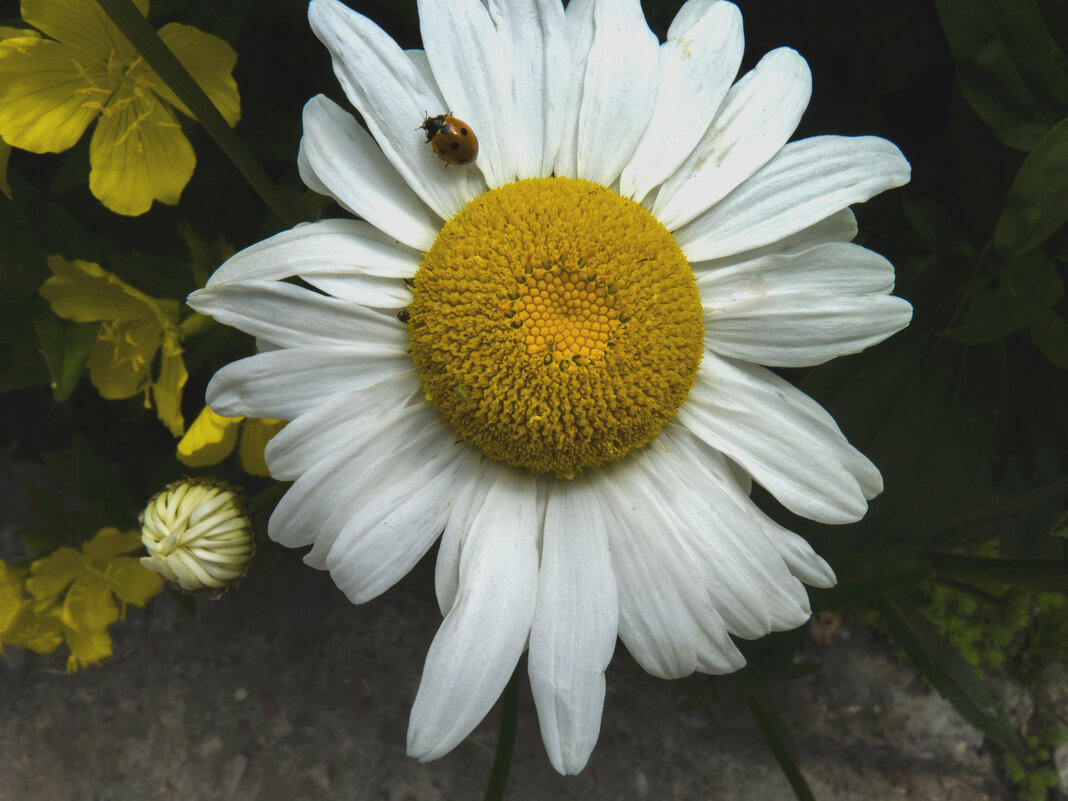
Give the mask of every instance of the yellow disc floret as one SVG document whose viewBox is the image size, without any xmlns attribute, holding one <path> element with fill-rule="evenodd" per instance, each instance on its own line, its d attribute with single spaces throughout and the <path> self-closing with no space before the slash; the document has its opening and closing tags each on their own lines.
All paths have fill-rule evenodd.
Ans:
<svg viewBox="0 0 1068 801">
<path fill-rule="evenodd" d="M 411 354 L 420 373 L 425 397 L 460 437 L 493 459 L 562 477 L 615 460 L 652 440 L 675 414 L 693 384 L 704 345 L 700 299 L 689 264 L 670 233 L 644 208 L 595 183 L 565 178 L 520 180 L 481 195 L 445 224 L 414 279 L 414 299 L 408 309 Z"/>
</svg>

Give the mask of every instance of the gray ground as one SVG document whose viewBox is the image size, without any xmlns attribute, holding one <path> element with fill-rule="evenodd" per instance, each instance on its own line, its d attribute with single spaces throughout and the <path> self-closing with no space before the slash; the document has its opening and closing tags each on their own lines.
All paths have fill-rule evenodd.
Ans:
<svg viewBox="0 0 1068 801">
<path fill-rule="evenodd" d="M 105 665 L 67 675 L 62 650 L 47 658 L 9 647 L 0 658 L 0 800 L 5 801 L 73 801 L 374 799 L 382 801 L 480 799 L 493 758 L 499 716 L 495 710 L 464 744 L 439 761 L 422 765 L 404 755 L 407 714 L 416 689 L 425 652 L 439 622 L 437 609 L 400 588 L 365 606 L 351 607 L 327 576 L 301 564 L 298 553 L 268 547 L 257 570 L 234 591 L 216 601 L 200 598 L 196 617 L 187 616 L 166 596 L 113 627 L 117 656 Z M 811 645 L 810 657 L 825 664 L 822 671 L 784 687 L 777 698 L 797 742 L 800 762 L 818 800 L 903 799 L 978 801 L 1011 798 L 982 739 L 940 699 L 925 692 L 911 671 L 868 633 L 847 626 L 828 646 Z M 683 712 L 672 684 L 651 679 L 618 654 L 608 673 L 608 694 L 600 741 L 587 769 L 577 778 L 560 778 L 545 758 L 528 689 L 522 686 L 516 752 L 508 799 L 681 799 L 791 801 L 794 797 L 751 720 L 744 715 L 728 720 L 711 708 Z M 1009 698 L 1015 716 L 1027 718 L 1029 698 L 1019 691 Z"/>
</svg>

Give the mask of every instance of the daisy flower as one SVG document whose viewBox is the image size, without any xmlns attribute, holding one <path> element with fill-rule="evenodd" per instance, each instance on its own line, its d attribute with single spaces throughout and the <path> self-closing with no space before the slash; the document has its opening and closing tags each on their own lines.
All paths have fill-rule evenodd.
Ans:
<svg viewBox="0 0 1068 801">
<path fill-rule="evenodd" d="M 811 614 L 804 585 L 831 586 L 835 575 L 804 539 L 772 522 L 748 497 L 755 479 L 793 512 L 827 524 L 857 521 L 883 486 L 877 468 L 848 443 L 827 412 L 766 366 L 808 366 L 866 348 L 908 325 L 912 308 L 891 294 L 895 271 L 883 257 L 856 245 L 852 205 L 909 180 L 909 165 L 895 146 L 881 138 L 821 136 L 789 142 L 811 95 L 805 59 L 789 48 L 774 50 L 736 81 L 744 44 L 740 12 L 726 0 L 689 0 L 660 44 L 634 0 L 503 0 L 426 0 L 418 4 L 424 51 L 404 51 L 374 23 L 335 0 L 312 0 L 308 17 L 365 129 L 350 112 L 320 95 L 305 106 L 299 164 L 304 182 L 358 217 L 301 225 L 235 254 L 189 302 L 193 308 L 257 337 L 262 352 L 221 369 L 208 388 L 208 403 L 218 414 L 291 420 L 266 448 L 273 476 L 294 483 L 270 518 L 269 536 L 288 547 L 312 546 L 304 560 L 329 573 L 354 604 L 369 601 L 396 583 L 437 541 L 436 590 L 444 620 L 430 648 L 410 719 L 408 752 L 422 760 L 439 758 L 461 742 L 492 707 L 524 651 L 544 743 L 554 768 L 570 775 L 583 769 L 598 737 L 608 665 L 618 636 L 643 669 L 660 678 L 735 671 L 745 662 L 732 640 L 800 626 Z M 417 128 L 427 114 L 454 113 L 478 136 L 478 159 L 464 168 L 443 163 Z"/>
</svg>

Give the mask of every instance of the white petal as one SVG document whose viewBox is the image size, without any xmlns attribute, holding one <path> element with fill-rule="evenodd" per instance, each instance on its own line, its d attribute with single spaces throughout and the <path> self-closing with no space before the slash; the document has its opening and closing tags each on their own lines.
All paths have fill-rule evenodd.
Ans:
<svg viewBox="0 0 1068 801">
<path fill-rule="evenodd" d="M 314 272 L 320 274 L 343 274 L 355 271 L 367 275 L 391 278 L 411 278 L 418 270 L 421 253 L 404 246 L 366 222 L 347 219 L 329 219 L 313 223 L 304 223 L 259 242 L 239 252 L 222 264 L 208 280 L 207 285 L 252 279 L 275 280 Z"/>
<path fill-rule="evenodd" d="M 423 404 L 400 407 L 387 420 L 388 424 L 369 437 L 365 428 L 358 428 L 327 456 L 322 458 L 296 480 L 276 507 L 270 518 L 268 532 L 272 539 L 290 547 L 313 544 L 317 554 L 325 556 L 345 524 L 367 501 L 369 490 L 389 480 L 389 474 L 383 475 L 383 466 L 397 468 L 394 455 L 411 441 L 427 441 L 440 434 L 442 427 L 434 412 Z M 326 568 L 321 558 L 308 560 L 304 560 L 318 567 Z"/>
<path fill-rule="evenodd" d="M 428 60 L 425 51 L 420 49 L 409 49 L 404 51 L 413 66 L 427 86 L 433 87 L 438 96 L 440 97 L 440 92 L 437 88 L 437 84 Z M 435 109 L 439 108 L 444 108 L 444 106 L 434 106 Z M 424 110 L 425 114 L 430 107 Z"/>
<path fill-rule="evenodd" d="M 367 275 L 351 270 L 347 273 L 328 272 L 324 273 L 309 271 L 301 276 L 305 281 L 319 290 L 343 301 L 376 309 L 396 310 L 406 306 L 412 301 L 412 292 L 404 283 L 396 279 Z"/>
<path fill-rule="evenodd" d="M 777 254 L 794 254 L 820 245 L 838 242 L 850 242 L 856 237 L 858 230 L 855 216 L 849 208 L 845 208 L 802 230 L 785 238 L 764 246 L 744 251 L 726 257 L 690 263 L 696 274 L 697 273 Z"/>
<path fill-rule="evenodd" d="M 639 0 L 595 0 L 593 12 L 594 34 L 587 61 L 578 118 L 577 157 L 578 177 L 606 186 L 611 186 L 631 157 L 650 120 L 656 101 L 659 67 L 659 46 L 656 37 L 647 26 Z"/>
<path fill-rule="evenodd" d="M 480 168 L 489 186 L 493 189 L 515 178 L 517 165 L 515 147 L 516 108 L 511 85 L 510 54 L 505 53 L 501 39 L 485 5 L 479 0 L 418 0 L 419 18 L 423 44 L 430 64 L 449 111 L 470 124 L 478 137 L 479 155 L 474 165 Z"/>
<path fill-rule="evenodd" d="M 538 586 L 538 600 L 530 636 L 528 668 L 542 735 L 553 768 L 564 775 L 575 775 L 585 767 L 598 737 L 605 694 L 605 672 L 614 650 L 618 626 L 617 588 L 608 547 L 607 529 L 597 499 L 582 477 L 550 484 L 545 519 Z"/>
<path fill-rule="evenodd" d="M 309 19 L 315 33 L 331 52 L 335 72 L 349 100 L 360 113 L 388 161 L 418 196 L 443 219 L 448 219 L 486 189 L 479 171 L 450 168 L 438 159 L 426 143 L 424 133 L 418 129 L 424 118 L 450 110 L 435 82 L 420 65 L 420 57 L 404 53 L 388 35 L 366 17 L 352 11 L 336 0 L 313 0 L 309 8 Z"/>
<path fill-rule="evenodd" d="M 288 283 L 251 279 L 247 281 L 218 284 L 193 292 L 186 301 L 196 311 L 213 317 L 216 321 L 284 347 L 346 345 L 384 345 L 408 349 L 407 329 L 393 316 L 380 313 Z"/>
<path fill-rule="evenodd" d="M 793 513 L 826 523 L 844 523 L 859 520 L 867 511 L 866 498 L 883 486 L 875 465 L 849 444 L 831 417 L 814 401 L 785 380 L 760 367 L 731 362 L 706 353 L 691 391 L 676 419 L 711 446 L 730 456 Z"/>
<path fill-rule="evenodd" d="M 483 460 L 474 469 L 462 492 L 453 504 L 449 518 L 442 535 L 435 567 L 435 590 L 442 616 L 447 615 L 454 604 L 459 585 L 461 552 L 473 520 L 484 504 L 486 495 L 495 482 L 497 471 L 511 469 L 496 462 Z"/>
<path fill-rule="evenodd" d="M 807 227 L 852 204 L 862 202 L 885 190 L 906 183 L 910 175 L 909 164 L 893 144 L 878 137 L 817 136 L 787 144 L 771 160 L 714 207 L 675 232 L 676 241 L 692 262 L 730 255 L 775 242 Z"/>
<path fill-rule="evenodd" d="M 705 315 L 706 345 L 718 354 L 770 366 L 797 367 L 821 364 L 839 356 L 858 352 L 885 339 L 908 325 L 912 315 L 912 306 L 903 299 L 890 295 L 830 296 L 817 292 L 798 292 L 759 298 L 741 299 Z"/>
<path fill-rule="evenodd" d="M 734 564 L 719 580 L 712 583 L 710 592 L 731 631 L 745 637 L 762 637 L 767 631 L 746 632 L 732 628 L 730 607 L 738 602 L 740 594 L 729 592 L 728 587 L 750 585 L 758 588 L 760 604 L 773 632 L 801 626 L 812 612 L 804 586 L 793 577 L 767 533 L 766 516 L 742 490 L 728 460 L 682 425 L 673 422 L 663 428 L 661 437 L 665 452 L 686 486 L 680 493 L 691 499 L 676 510 L 682 523 L 682 534 L 693 552 L 706 554 L 715 571 Z M 666 482 L 666 473 L 650 460 L 651 482 L 660 482 L 665 490 L 674 488 Z"/>
<path fill-rule="evenodd" d="M 722 1 L 709 6 L 700 0 L 691 0 L 688 5 L 706 6 L 706 13 L 659 46 L 659 85 L 653 114 L 635 151 L 620 177 L 620 193 L 638 202 L 676 170 L 690 155 L 715 116 L 737 73 L 744 47 L 741 13 L 734 4 Z"/>
<path fill-rule="evenodd" d="M 780 48 L 767 53 L 757 65 L 730 89 L 715 118 L 691 154 L 661 187 L 651 209 L 670 231 L 678 228 L 710 208 L 767 162 L 782 148 L 796 128 L 811 96 L 811 73 L 805 60 L 791 48 Z"/>
<path fill-rule="evenodd" d="M 554 165 L 555 175 L 573 178 L 578 177 L 577 149 L 578 145 L 579 120 L 589 55 L 594 37 L 594 0 L 571 0 L 564 11 L 570 57 L 570 67 L 565 86 L 566 100 L 560 126 L 560 144 Z"/>
<path fill-rule="evenodd" d="M 894 268 L 884 257 L 863 247 L 849 243 L 826 243 L 802 250 L 771 254 L 708 269 L 701 263 L 695 266 L 698 288 L 705 314 L 715 314 L 737 301 L 771 297 L 801 292 L 848 296 L 890 293 L 894 286 Z"/>
<path fill-rule="evenodd" d="M 793 575 L 809 585 L 822 588 L 834 587 L 837 581 L 834 572 L 828 563 L 814 551 L 812 547 L 805 539 L 775 523 L 765 516 L 765 532 Z"/>
<path fill-rule="evenodd" d="M 662 678 L 679 678 L 695 672 L 726 673 L 740 668 L 746 662 L 728 635 L 724 619 L 710 596 L 706 572 L 678 539 L 676 524 L 666 507 L 678 501 L 652 489 L 635 463 L 649 454 L 641 451 L 615 467 L 599 470 L 595 478 L 609 522 L 609 543 L 619 594 L 619 635 L 632 655 L 647 672 Z M 766 621 L 758 628 L 767 629 Z"/>
<path fill-rule="evenodd" d="M 280 480 L 294 480 L 341 448 L 354 449 L 371 440 L 414 398 L 419 401 L 420 385 L 418 375 L 413 367 L 409 372 L 393 376 L 354 390 L 320 398 L 318 403 L 294 419 L 267 444 L 264 455 L 273 477 Z"/>
<path fill-rule="evenodd" d="M 526 644 L 535 608 L 538 572 L 536 483 L 528 473 L 502 469 L 469 530 L 460 561 L 460 585 L 457 597 L 429 649 L 420 685 L 412 710 L 408 732 L 408 754 L 425 761 L 441 757 L 465 738 L 493 706 L 508 681 Z"/>
<path fill-rule="evenodd" d="M 672 423 L 665 427 L 658 441 L 670 455 L 675 480 L 651 458 L 646 464 L 647 481 L 665 496 L 674 498 L 669 517 L 680 520 L 679 537 L 688 550 L 702 560 L 713 578 L 709 584 L 710 595 L 731 632 L 746 637 L 759 637 L 771 630 L 786 630 L 804 623 L 811 612 L 804 586 L 793 577 L 765 532 L 764 515 L 742 491 L 725 458 L 680 424 Z M 748 628 L 750 620 L 763 620 L 757 628 Z"/>
<path fill-rule="evenodd" d="M 687 0 L 677 12 L 669 26 L 667 34 L 668 41 L 685 35 L 686 31 L 696 25 L 709 11 L 715 5 L 722 0 Z"/>
<path fill-rule="evenodd" d="M 298 162 L 302 179 L 317 192 L 324 190 L 345 208 L 406 245 L 424 251 L 432 245 L 441 226 L 441 220 L 421 200 L 386 159 L 370 134 L 359 125 L 354 117 L 323 95 L 317 95 L 307 102 L 303 114 L 304 134 L 301 141 Z"/>
<path fill-rule="evenodd" d="M 490 0 L 490 14 L 497 24 L 504 51 L 509 57 L 507 61 L 515 104 L 516 120 L 511 145 L 519 179 L 551 175 L 562 132 L 561 125 L 566 108 L 568 79 L 570 75 L 570 57 L 564 9 L 559 0 Z"/>
<path fill-rule="evenodd" d="M 477 450 L 457 440 L 453 432 L 442 425 L 438 436 L 410 443 L 390 457 L 381 482 L 371 480 L 360 486 L 357 492 L 365 501 L 340 532 L 325 558 L 325 563 L 337 585 L 353 603 L 362 603 L 376 597 L 401 579 L 426 553 L 438 538 L 449 517 L 451 507 L 481 456 Z"/>
<path fill-rule="evenodd" d="M 412 371 L 411 357 L 403 350 L 385 344 L 337 347 L 290 348 L 265 352 L 229 364 L 215 374 L 206 389 L 206 403 L 220 415 L 292 420 L 333 395 L 354 391 Z"/>
</svg>

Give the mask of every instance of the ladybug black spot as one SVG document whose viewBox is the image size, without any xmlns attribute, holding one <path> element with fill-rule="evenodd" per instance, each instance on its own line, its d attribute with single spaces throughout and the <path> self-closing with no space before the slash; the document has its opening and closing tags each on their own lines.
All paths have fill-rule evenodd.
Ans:
<svg viewBox="0 0 1068 801">
<path fill-rule="evenodd" d="M 464 158 L 460 158 L 458 161 L 458 164 L 461 165 L 466 163 L 467 161 L 468 160 Z"/>
<path fill-rule="evenodd" d="M 455 151 L 455 150 L 459 149 L 459 143 L 457 142 L 452 142 L 450 146 L 451 149 Z"/>
<path fill-rule="evenodd" d="M 468 131 L 466 127 L 461 127 L 460 130 L 460 134 L 464 136 L 468 136 Z"/>
</svg>

